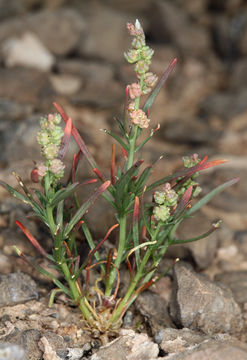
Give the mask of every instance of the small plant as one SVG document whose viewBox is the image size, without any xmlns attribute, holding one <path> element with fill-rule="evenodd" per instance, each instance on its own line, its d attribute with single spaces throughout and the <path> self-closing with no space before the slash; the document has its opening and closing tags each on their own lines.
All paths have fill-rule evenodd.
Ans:
<svg viewBox="0 0 247 360">
<path fill-rule="evenodd" d="M 58 113 L 49 115 L 41 119 L 37 138 L 45 162 L 36 165 L 31 175 L 33 181 L 41 183 L 43 191 L 29 191 L 18 175 L 14 173 L 24 193 L 19 192 L 2 181 L 0 183 L 14 196 L 30 206 L 37 217 L 44 222 L 50 232 L 54 244 L 52 254 L 48 253 L 20 221 L 15 222 L 39 252 L 54 265 L 64 279 L 57 278 L 49 272 L 32 262 L 33 266 L 42 273 L 52 279 L 57 288 L 51 293 L 50 305 L 52 305 L 56 293 L 62 291 L 78 305 L 89 329 L 97 331 L 101 334 L 119 329 L 124 314 L 140 293 L 154 284 L 167 273 L 168 269 L 162 275 L 155 272 L 170 245 L 196 241 L 207 236 L 217 229 L 219 222 L 211 226 L 207 232 L 194 238 L 181 240 L 176 237 L 176 230 L 181 222 L 192 215 L 216 195 L 239 180 L 233 179 L 219 186 L 196 202 L 193 201 L 201 190 L 197 181 L 200 171 L 224 163 L 225 160 L 208 161 L 206 156 L 200 160 L 196 154 L 183 158 L 183 168 L 174 174 L 166 176 L 153 183 L 147 184 L 155 164 L 144 165 L 144 160 L 139 157 L 140 151 L 159 129 L 159 125 L 152 129 L 146 137 L 140 141 L 140 136 L 150 125 L 149 114 L 150 108 L 176 63 L 176 59 L 173 60 L 159 81 L 156 75 L 149 71 L 153 50 L 146 44 L 143 29 L 137 19 L 135 24 L 126 24 L 132 39 L 132 48 L 125 53 L 126 60 L 135 66 L 136 81 L 126 87 L 126 101 L 124 114 L 120 119 L 116 119 L 120 130 L 119 135 L 104 129 L 120 146 L 123 156 L 123 167 L 117 167 L 115 163 L 115 145 L 112 146 L 111 176 L 109 181 L 103 175 L 71 120 L 59 105 L 54 103 Z M 116 221 L 99 244 L 95 242 L 85 219 L 85 215 L 99 196 L 103 196 L 107 203 L 114 209 Z M 87 200 L 81 201 L 77 195 L 79 187 L 94 183 L 98 179 L 91 179 L 82 184 L 76 182 L 76 172 L 81 156 L 85 157 L 101 184 Z M 62 163 L 72 134 L 80 150 L 73 156 L 72 167 L 67 181 L 63 180 L 65 167 Z M 90 248 L 86 258 L 82 263 L 77 247 L 76 234 L 80 228 Z M 121 279 L 119 269 L 125 263 L 129 273 L 129 282 L 127 290 L 123 298 L 119 298 L 118 291 Z M 116 232 L 118 239 L 116 245 L 102 256 L 99 251 L 112 231 Z M 94 287 L 90 287 L 90 271 L 96 267 L 100 268 L 100 274 Z M 30 261 L 19 249 L 15 248 L 18 254 L 26 261 Z M 61 118 L 65 123 L 64 131 L 60 125 Z M 142 101 L 148 93 L 147 100 Z"/>
</svg>

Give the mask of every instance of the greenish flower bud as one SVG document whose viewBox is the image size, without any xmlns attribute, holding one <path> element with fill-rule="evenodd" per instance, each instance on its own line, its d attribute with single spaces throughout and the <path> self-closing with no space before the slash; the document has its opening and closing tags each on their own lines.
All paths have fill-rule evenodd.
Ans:
<svg viewBox="0 0 247 360">
<path fill-rule="evenodd" d="M 171 206 L 171 207 L 177 204 L 178 197 L 177 193 L 173 190 L 170 191 L 170 192 L 166 194 L 165 199 L 165 203 L 167 206 Z"/>
<path fill-rule="evenodd" d="M 170 216 L 170 210 L 167 206 L 163 205 L 159 206 L 155 206 L 153 212 L 153 213 L 155 220 L 159 221 L 163 221 L 164 222 L 168 220 Z"/>
<path fill-rule="evenodd" d="M 189 157 L 190 156 L 186 156 L 181 159 L 183 159 L 183 163 L 185 168 L 189 168 L 194 166 L 198 164 L 201 160 L 198 158 L 198 154 L 193 154 L 193 155 Z"/>
<path fill-rule="evenodd" d="M 38 143 L 42 146 L 45 146 L 50 143 L 50 139 L 49 134 L 45 131 L 41 131 L 43 130 L 39 131 L 37 135 L 37 139 Z"/>
<path fill-rule="evenodd" d="M 149 87 L 153 87 L 157 81 L 158 79 L 158 77 L 154 74 L 151 72 L 149 72 L 145 74 L 144 83 L 145 85 Z"/>
<path fill-rule="evenodd" d="M 192 197 L 196 197 L 201 193 L 202 189 L 200 186 L 196 186 L 194 190 L 192 195 L 194 196 Z"/>
<path fill-rule="evenodd" d="M 165 193 L 162 191 L 156 191 L 154 194 L 154 199 L 155 203 L 160 205 L 164 204 L 165 200 Z"/>
<path fill-rule="evenodd" d="M 58 156 L 59 148 L 57 145 L 53 144 L 49 144 L 43 148 L 42 151 L 42 152 L 46 159 L 50 160 L 54 159 Z"/>
<path fill-rule="evenodd" d="M 55 128 L 50 132 L 50 136 L 52 143 L 57 144 L 55 145 L 60 145 L 61 141 L 62 138 L 64 134 L 63 129 L 59 126 L 55 126 Z"/>
<path fill-rule="evenodd" d="M 149 67 L 149 66 L 146 61 L 142 60 L 138 61 L 135 67 L 135 71 L 139 74 L 141 75 L 144 74 L 148 71 Z"/>
<path fill-rule="evenodd" d="M 135 49 L 141 49 L 144 45 L 145 47 L 145 38 L 143 37 L 137 36 L 139 37 L 135 37 L 132 41 L 132 47 Z"/>
<path fill-rule="evenodd" d="M 125 54 L 124 52 L 124 55 L 126 59 L 129 63 L 133 63 L 137 62 L 140 58 L 140 55 L 138 50 L 133 50 L 132 49 L 128 50 Z"/>
<path fill-rule="evenodd" d="M 151 60 L 152 57 L 154 53 L 154 50 L 152 49 L 148 46 L 143 46 L 141 49 L 140 53 L 143 59 L 146 60 Z"/>
</svg>

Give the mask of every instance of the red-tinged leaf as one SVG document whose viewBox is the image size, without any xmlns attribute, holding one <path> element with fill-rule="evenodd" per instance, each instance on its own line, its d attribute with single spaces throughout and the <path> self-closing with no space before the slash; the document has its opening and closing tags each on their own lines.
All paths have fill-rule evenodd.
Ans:
<svg viewBox="0 0 247 360">
<path fill-rule="evenodd" d="M 170 182 L 179 178 L 182 177 L 187 176 L 185 177 L 189 178 L 194 174 L 197 172 L 204 170 L 211 167 L 217 166 L 226 162 L 228 161 L 223 159 L 221 160 L 215 160 L 207 162 L 207 156 L 205 156 L 198 164 L 192 167 L 181 170 L 172 175 L 170 175 L 159 180 L 155 182 L 147 187 L 147 191 L 153 190 L 155 188 L 167 182 Z"/>
<path fill-rule="evenodd" d="M 111 169 L 111 179 L 112 185 L 115 185 L 116 182 L 115 177 L 115 144 L 112 144 L 112 154 Z"/>
<path fill-rule="evenodd" d="M 73 155 L 73 159 L 71 173 L 69 178 L 72 180 L 72 183 L 75 183 L 75 176 L 79 161 L 80 157 L 82 153 L 80 149 L 78 153 Z"/>
<path fill-rule="evenodd" d="M 72 119 L 70 118 L 68 118 L 68 122 L 67 120 L 64 131 L 64 135 L 62 139 L 60 148 L 58 156 L 61 159 L 63 159 L 66 153 L 68 148 L 71 135 L 72 127 Z"/>
<path fill-rule="evenodd" d="M 121 151 L 123 155 L 126 160 L 128 159 L 128 152 L 123 148 L 121 148 Z"/>
<path fill-rule="evenodd" d="M 96 183 L 98 180 L 96 179 L 90 179 L 85 181 L 80 185 L 84 185 Z"/>
<path fill-rule="evenodd" d="M 168 78 L 170 74 L 174 68 L 177 62 L 177 58 L 175 58 L 170 64 L 155 87 L 150 95 L 147 100 L 143 107 L 143 111 L 146 113 L 150 108 L 158 94 Z"/>
<path fill-rule="evenodd" d="M 77 144 L 86 158 L 89 163 L 92 167 L 93 168 L 97 168 L 97 165 L 92 156 L 90 152 L 82 138 L 76 128 L 72 125 L 72 129 L 71 132 Z M 61 106 L 54 102 L 53 104 L 57 110 L 60 114 L 66 124 L 69 118 Z"/>
<path fill-rule="evenodd" d="M 105 182 L 106 180 L 106 179 L 99 169 L 98 168 L 94 168 L 93 171 L 98 177 L 101 181 Z"/>
<path fill-rule="evenodd" d="M 141 234 L 141 238 L 142 242 L 145 242 L 147 237 L 147 230 L 145 225 L 142 226 Z"/>
<path fill-rule="evenodd" d="M 188 207 L 190 203 L 191 198 L 193 189 L 193 186 L 189 186 L 186 190 L 178 204 L 175 210 L 174 215 L 174 216 L 178 216 L 185 211 Z"/>
<path fill-rule="evenodd" d="M 96 251 L 97 252 L 102 245 L 108 238 L 110 234 L 113 230 L 119 226 L 119 224 L 116 224 L 112 226 L 107 232 L 105 236 L 97 245 L 94 249 L 90 251 L 89 255 L 89 259 L 91 259 L 93 255 L 94 255 Z"/>
<path fill-rule="evenodd" d="M 133 221 L 134 223 L 138 222 L 139 218 L 139 198 L 137 195 L 135 198 L 134 206 L 133 217 Z"/>
<path fill-rule="evenodd" d="M 135 297 L 145 290 L 146 290 L 155 283 L 155 279 L 152 279 L 150 280 L 146 283 L 142 285 L 136 290 L 134 294 L 135 296 Z"/>
<path fill-rule="evenodd" d="M 46 252 L 43 248 L 35 238 L 29 231 L 21 222 L 17 221 L 16 222 L 17 226 L 20 228 L 33 245 L 42 255 L 42 256 L 47 257 L 47 253 Z"/>
</svg>

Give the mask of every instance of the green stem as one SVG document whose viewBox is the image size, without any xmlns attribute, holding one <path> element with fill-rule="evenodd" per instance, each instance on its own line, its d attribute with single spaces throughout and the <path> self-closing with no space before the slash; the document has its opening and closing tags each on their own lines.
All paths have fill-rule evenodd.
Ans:
<svg viewBox="0 0 247 360">
<path fill-rule="evenodd" d="M 129 152 L 128 156 L 127 171 L 133 165 L 135 152 L 137 136 L 138 129 L 138 125 L 134 125 L 134 128 L 133 135 L 129 142 L 130 142 Z"/>
<path fill-rule="evenodd" d="M 127 291 L 124 297 L 119 304 L 117 308 L 114 312 L 110 320 L 110 323 L 114 324 L 114 322 L 118 321 L 122 314 L 122 312 L 127 310 L 127 306 L 130 306 L 130 302 L 128 305 L 128 303 L 132 295 L 135 290 L 138 283 L 143 273 L 143 270 L 151 254 L 151 250 L 149 249 L 148 249 L 141 263 L 138 271 L 135 276 L 131 282 Z"/>
<path fill-rule="evenodd" d="M 129 146 L 130 144 L 129 150 L 127 168 L 127 170 L 133 165 L 135 152 L 136 152 L 136 143 L 138 131 L 139 128 L 138 125 L 134 125 L 134 128 L 133 133 L 129 141 Z M 135 110 L 138 110 L 140 106 L 140 97 L 136 97 L 135 100 L 134 106 Z M 140 86 L 142 91 L 144 80 L 144 75 L 141 75 L 140 82 Z"/>
<path fill-rule="evenodd" d="M 79 290 L 76 284 L 76 282 L 71 279 L 71 275 L 68 267 L 66 263 L 64 261 L 60 266 L 60 267 L 69 286 L 72 294 L 73 300 L 75 300 L 77 303 L 85 319 L 90 322 L 91 320 L 92 322 L 92 315 L 85 303 L 85 301 L 81 295 Z"/>
<path fill-rule="evenodd" d="M 126 247 L 126 229 L 127 217 L 128 216 L 124 215 L 120 217 L 119 222 L 119 241 L 118 248 L 117 257 L 115 261 L 115 265 L 118 269 L 123 259 L 124 252 Z M 116 275 L 116 269 L 112 267 L 109 277 L 106 282 L 106 288 L 105 293 L 106 297 L 111 295 L 114 282 Z"/>
<path fill-rule="evenodd" d="M 143 275 L 144 269 L 151 255 L 153 250 L 150 248 L 148 248 L 142 260 L 138 270 L 135 276 L 130 283 L 129 287 L 124 297 L 119 304 L 117 308 L 114 312 L 110 320 L 111 324 L 119 320 L 122 315 L 123 311 L 125 312 L 127 309 L 135 299 L 135 297 L 133 297 L 132 301 L 130 301 L 133 294 L 139 281 Z M 160 222 L 157 226 L 151 238 L 151 242 L 152 241 L 156 240 L 158 234 L 163 224 Z"/>
</svg>

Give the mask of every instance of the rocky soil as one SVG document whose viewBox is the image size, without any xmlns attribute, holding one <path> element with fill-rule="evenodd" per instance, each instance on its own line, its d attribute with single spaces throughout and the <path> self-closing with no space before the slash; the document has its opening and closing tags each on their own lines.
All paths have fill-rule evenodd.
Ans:
<svg viewBox="0 0 247 360">
<path fill-rule="evenodd" d="M 120 336 L 104 346 L 87 332 L 77 310 L 61 295 L 52 308 L 48 308 L 49 293 L 53 286 L 49 281 L 22 262 L 14 253 L 12 246 L 16 245 L 44 266 L 48 266 L 16 227 L 15 220 L 21 220 L 48 250 L 51 244 L 45 228 L 30 216 L 30 210 L 9 197 L 0 187 L 0 359 L 39 360 L 81 359 L 102 360 L 128 359 L 207 360 L 243 360 L 247 358 L 247 191 L 246 183 L 247 167 L 247 5 L 245 0 L 135 0 L 92 0 L 8 0 L 0 0 L 0 178 L 15 187 L 15 179 L 10 172 L 17 171 L 28 185 L 32 186 L 29 175 L 35 161 L 40 159 L 39 149 L 36 143 L 36 134 L 41 114 L 53 111 L 52 101 L 60 103 L 71 117 L 104 172 L 109 173 L 111 142 L 100 128 L 116 129 L 113 117 L 121 113 L 124 100 L 124 86 L 134 79 L 133 69 L 124 62 L 123 53 L 129 47 L 130 41 L 124 24 L 137 18 L 143 23 L 149 45 L 156 50 L 151 70 L 160 76 L 174 57 L 178 57 L 178 65 L 151 110 L 152 125 L 161 124 L 161 128 L 142 153 L 148 164 L 163 154 L 165 158 L 156 165 L 153 175 L 154 180 L 180 167 L 182 156 L 197 153 L 215 158 L 226 158 L 230 161 L 218 169 L 208 170 L 200 177 L 204 194 L 229 178 L 240 177 L 239 183 L 215 199 L 193 219 L 189 219 L 178 231 L 180 237 L 195 236 L 207 230 L 212 222 L 219 218 L 223 220 L 221 228 L 207 239 L 186 245 L 170 248 L 162 267 L 178 256 L 181 260 L 174 269 L 152 289 L 144 293 L 126 315 Z M 96 239 L 100 239 L 112 223 L 112 217 L 102 200 L 101 206 L 91 216 L 90 222 Z M 80 179 L 88 178 L 90 170 L 84 162 L 79 171 Z"/>
</svg>

